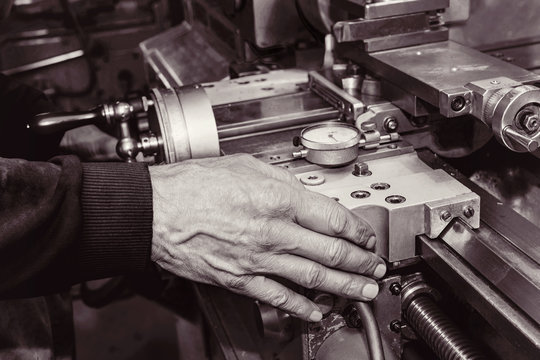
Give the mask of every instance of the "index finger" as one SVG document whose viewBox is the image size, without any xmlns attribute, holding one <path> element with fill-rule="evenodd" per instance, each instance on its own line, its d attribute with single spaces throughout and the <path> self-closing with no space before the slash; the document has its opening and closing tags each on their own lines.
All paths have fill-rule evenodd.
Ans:
<svg viewBox="0 0 540 360">
<path fill-rule="evenodd" d="M 306 190 L 296 192 L 293 202 L 292 211 L 293 220 L 301 226 L 326 235 L 343 238 L 367 249 L 372 249 L 375 244 L 375 232 L 368 223 L 334 200 L 323 195 Z"/>
</svg>

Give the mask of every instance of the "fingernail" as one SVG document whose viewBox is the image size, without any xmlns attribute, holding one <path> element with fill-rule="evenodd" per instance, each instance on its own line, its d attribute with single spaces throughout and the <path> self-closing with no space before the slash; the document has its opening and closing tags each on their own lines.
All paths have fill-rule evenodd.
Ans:
<svg viewBox="0 0 540 360">
<path fill-rule="evenodd" d="M 366 244 L 366 248 L 370 249 L 374 248 L 376 241 L 376 237 L 372 235 L 373 236 L 370 236 Z"/>
<path fill-rule="evenodd" d="M 322 317 L 322 313 L 319 311 L 315 310 L 310 314 L 309 319 L 312 322 L 317 322 L 321 321 Z"/>
<path fill-rule="evenodd" d="M 372 299 L 376 297 L 378 293 L 379 289 L 377 285 L 373 284 L 368 284 L 364 286 L 362 291 L 362 295 L 367 298 Z"/>
<path fill-rule="evenodd" d="M 378 264 L 373 274 L 376 278 L 380 278 L 384 276 L 386 272 L 386 268 L 385 264 Z"/>
</svg>

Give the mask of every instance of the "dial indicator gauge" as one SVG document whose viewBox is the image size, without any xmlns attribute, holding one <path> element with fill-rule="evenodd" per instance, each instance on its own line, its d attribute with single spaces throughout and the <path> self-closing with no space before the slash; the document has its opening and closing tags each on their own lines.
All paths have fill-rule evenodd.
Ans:
<svg viewBox="0 0 540 360">
<path fill-rule="evenodd" d="M 357 158 L 359 153 L 360 131 L 355 127 L 346 123 L 334 122 L 313 125 L 304 129 L 301 133 L 300 140 L 305 149 L 305 156 L 306 160 L 312 163 L 324 166 L 335 167 L 345 165 L 353 161 Z"/>
<path fill-rule="evenodd" d="M 334 150 L 347 148 L 358 145 L 360 138 L 359 130 L 355 127 L 347 124 L 339 123 L 325 123 L 311 126 L 303 130 L 301 134 L 301 141 L 304 146 L 309 149 L 322 150 Z"/>
</svg>

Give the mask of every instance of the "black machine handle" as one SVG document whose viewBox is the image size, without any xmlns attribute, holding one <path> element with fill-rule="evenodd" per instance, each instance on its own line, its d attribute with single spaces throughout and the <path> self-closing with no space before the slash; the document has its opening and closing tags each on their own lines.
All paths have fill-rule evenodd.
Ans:
<svg viewBox="0 0 540 360">
<path fill-rule="evenodd" d="M 38 114 L 34 118 L 27 126 L 28 129 L 38 134 L 49 134 L 57 132 L 66 131 L 81 126 L 93 124 L 102 124 L 112 126 L 126 121 L 135 113 L 146 111 L 151 104 L 150 100 L 144 97 L 128 100 L 130 101 L 118 101 L 114 103 L 100 105 L 90 110 L 75 112 L 54 112 Z"/>
<path fill-rule="evenodd" d="M 66 131 L 81 126 L 93 124 L 97 124 L 105 120 L 102 106 L 91 110 L 76 112 L 58 112 L 42 113 L 35 116 L 33 120 L 27 126 L 30 130 L 38 134 L 46 135 L 49 134 Z"/>
</svg>

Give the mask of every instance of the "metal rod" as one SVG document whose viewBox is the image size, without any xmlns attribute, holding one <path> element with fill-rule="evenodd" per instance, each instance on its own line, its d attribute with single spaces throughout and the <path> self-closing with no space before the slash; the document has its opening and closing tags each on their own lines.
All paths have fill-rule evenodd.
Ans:
<svg viewBox="0 0 540 360">
<path fill-rule="evenodd" d="M 64 62 L 84 56 L 84 50 L 77 50 L 70 52 L 55 56 L 42 60 L 36 62 L 23 65 L 14 68 L 3 70 L 2 73 L 7 76 L 25 72 L 49 66 L 57 64 Z"/>
<path fill-rule="evenodd" d="M 357 311 L 360 317 L 366 336 L 371 357 L 371 360 L 385 360 L 383 348 L 382 341 L 377 321 L 369 304 L 365 302 L 355 302 L 353 305 Z"/>
<path fill-rule="evenodd" d="M 238 124 L 230 125 L 230 124 L 218 126 L 218 135 L 220 139 L 230 138 L 249 134 L 254 135 L 258 133 L 295 126 L 308 124 L 313 122 L 337 119 L 339 112 L 333 109 L 315 109 L 317 110 L 307 111 L 295 114 L 278 116 L 274 118 L 266 118 L 243 122 Z"/>
<path fill-rule="evenodd" d="M 476 348 L 469 339 L 467 339 L 455 325 L 438 307 L 428 295 L 419 295 L 411 301 L 405 310 L 405 317 L 411 326 L 441 360 L 479 360 L 485 358 Z"/>
</svg>

